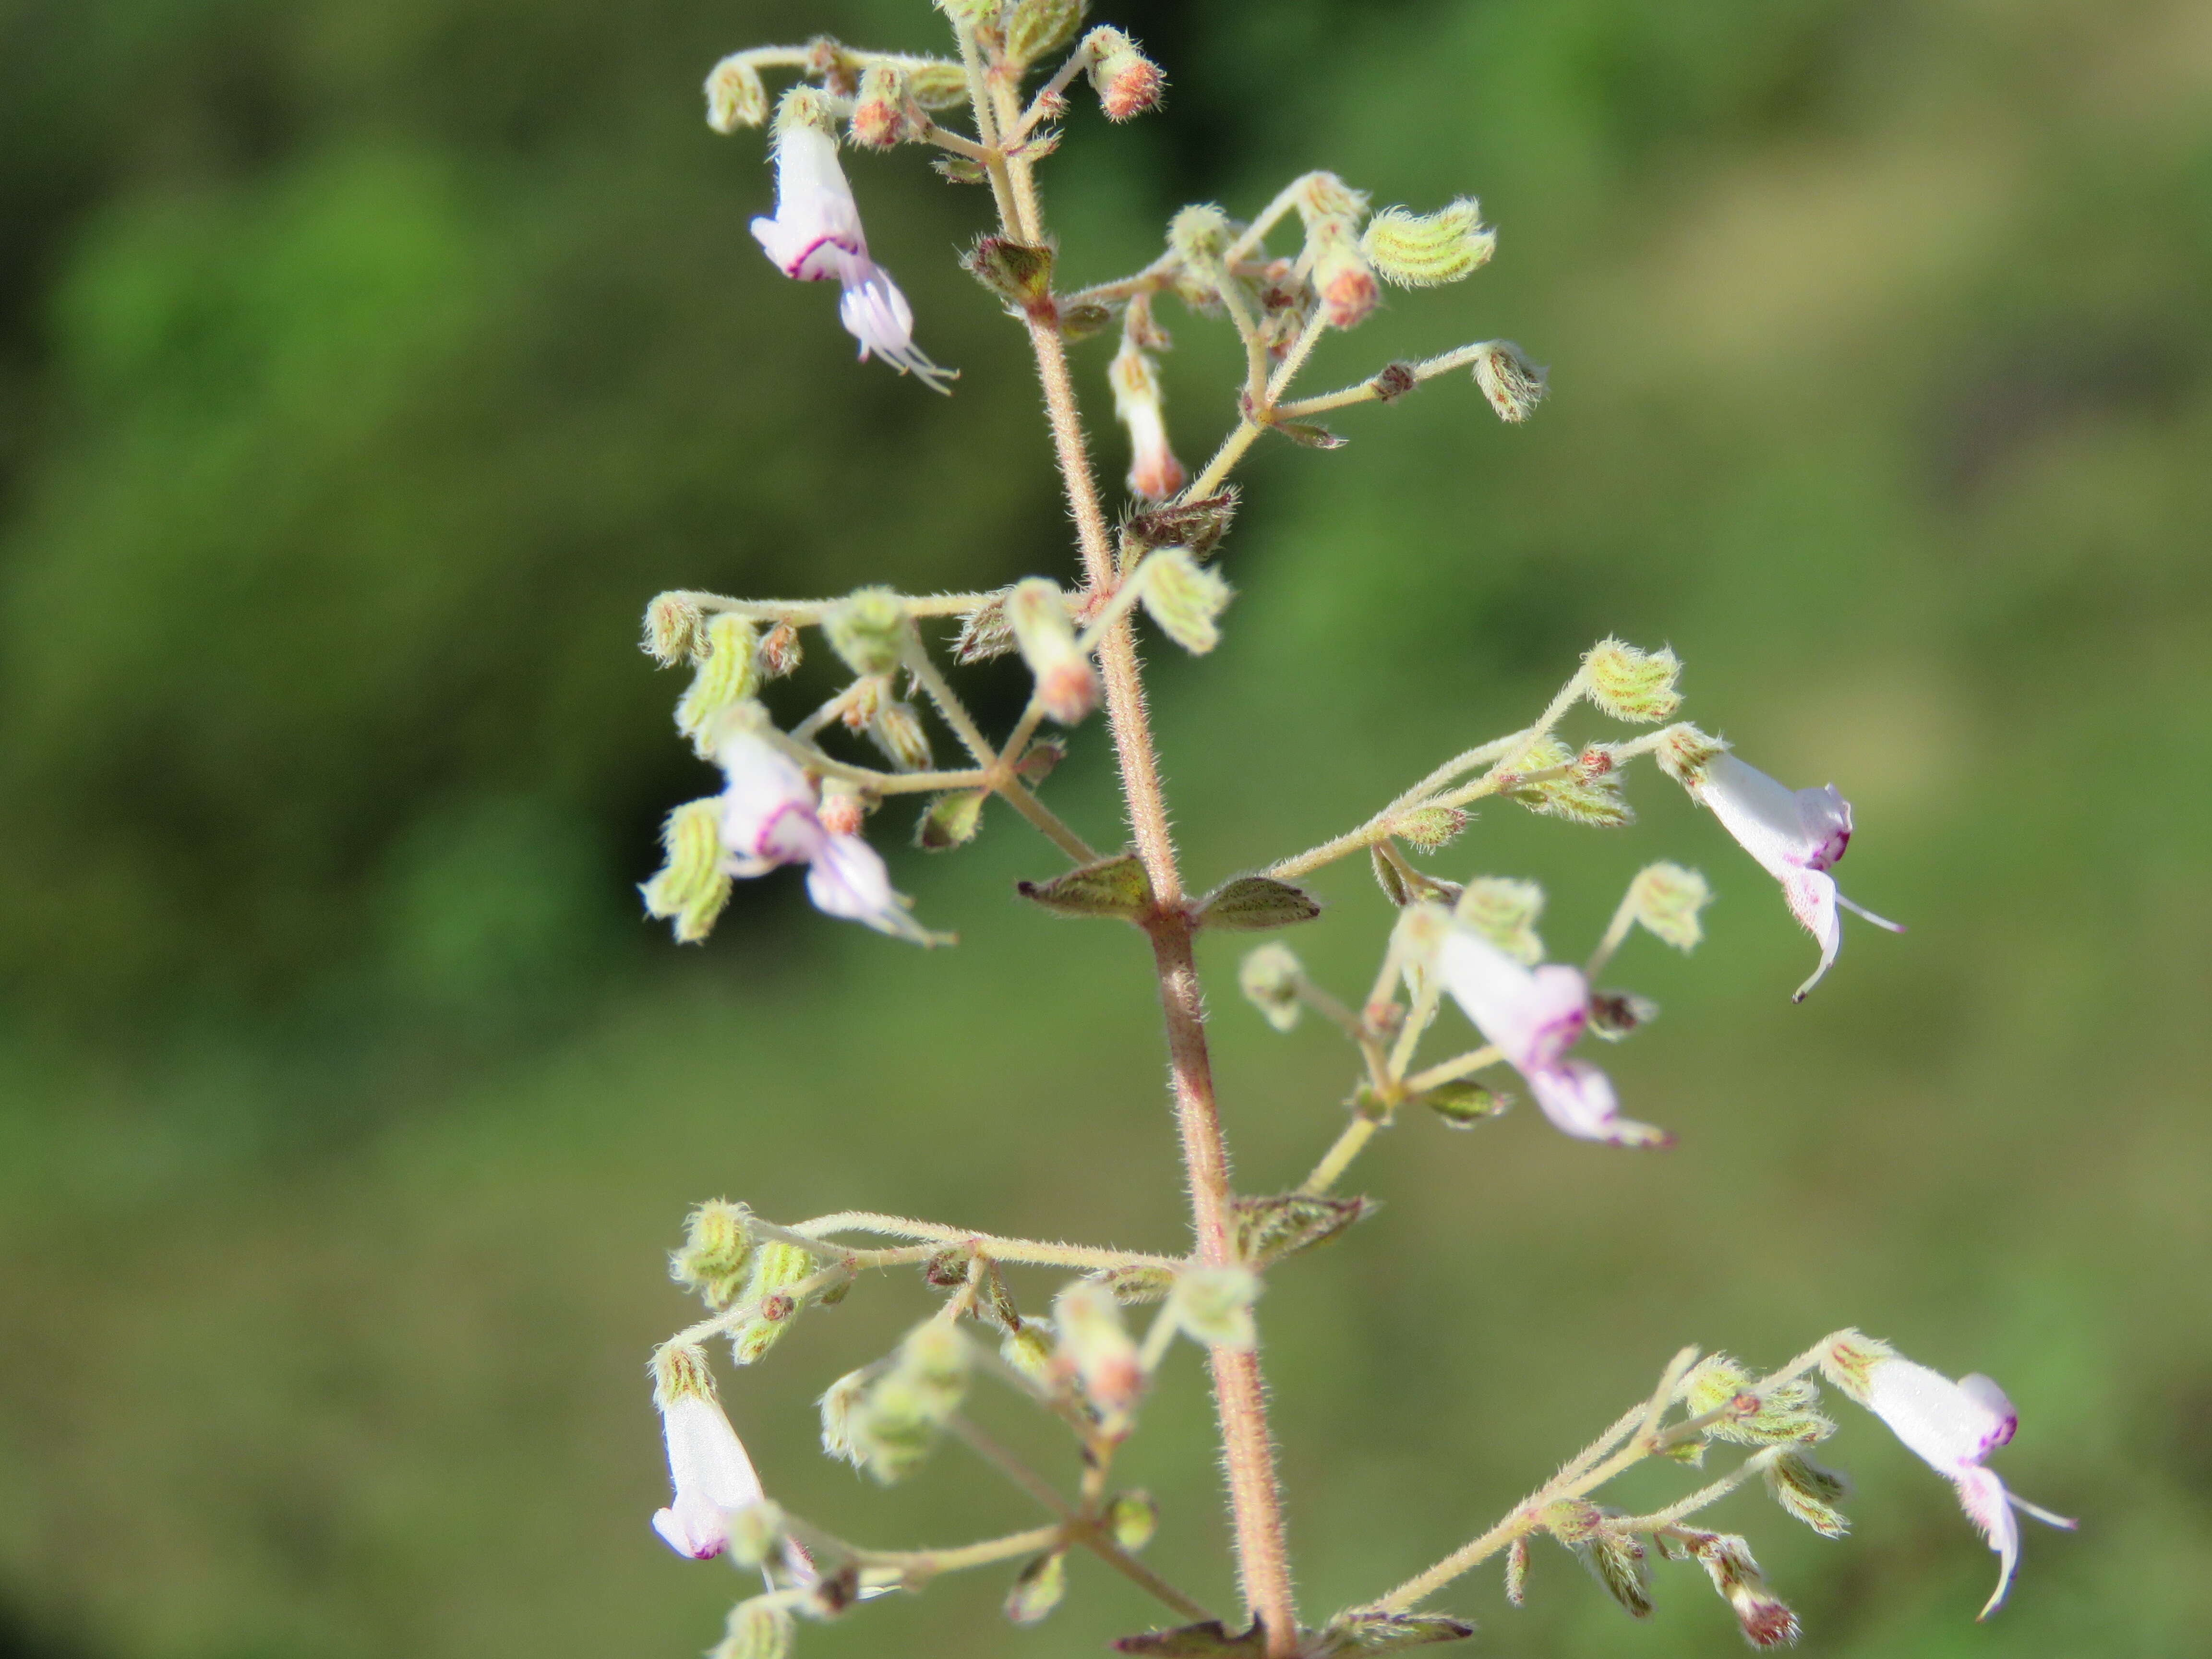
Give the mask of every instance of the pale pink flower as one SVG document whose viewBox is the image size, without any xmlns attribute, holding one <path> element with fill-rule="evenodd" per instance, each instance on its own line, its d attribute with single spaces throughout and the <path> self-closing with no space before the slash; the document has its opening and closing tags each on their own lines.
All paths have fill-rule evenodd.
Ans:
<svg viewBox="0 0 2212 1659">
<path fill-rule="evenodd" d="M 1692 797 L 1710 808 L 1731 836 L 1780 883 L 1792 915 L 1813 934 L 1821 949 L 1820 959 L 1813 975 L 1793 995 L 1801 1001 L 1832 965 L 1842 942 L 1838 904 L 1884 928 L 1901 933 L 1902 926 L 1874 915 L 1842 896 L 1828 871 L 1842 858 L 1852 835 L 1851 808 L 1833 786 L 1793 791 L 1729 753 L 1715 754 L 1683 781 Z"/>
<path fill-rule="evenodd" d="M 1572 967 L 1551 963 L 1530 970 L 1472 927 L 1457 922 L 1446 931 L 1437 950 L 1437 968 L 1445 988 L 1489 1042 L 1521 1073 L 1541 1111 L 1556 1127 L 1571 1136 L 1632 1146 L 1666 1146 L 1672 1137 L 1655 1127 L 1622 1117 L 1607 1074 L 1587 1062 L 1565 1057 L 1587 1024 L 1589 995 L 1583 975 Z"/>
<path fill-rule="evenodd" d="M 1832 1379 L 1884 1420 L 1905 1446 L 1954 1483 L 1964 1510 L 2001 1559 L 2000 1578 L 1979 1617 L 1985 1619 L 2003 1601 L 2018 1563 L 2020 1533 L 2015 1509 L 2054 1527 L 2072 1529 L 2077 1523 L 2012 1495 L 1983 1460 L 2014 1437 L 2018 1413 L 2002 1391 L 1989 1376 L 1975 1374 L 1954 1381 L 1872 1343 L 1849 1358 L 1858 1363 L 1828 1366 Z"/>
<path fill-rule="evenodd" d="M 890 935 L 927 944 L 939 941 L 914 921 L 902 898 L 893 890 L 882 857 L 857 834 L 832 832 L 823 823 L 815 786 L 798 763 L 759 732 L 740 729 L 724 735 L 716 751 L 726 776 L 720 823 L 726 872 L 738 878 L 756 878 L 783 865 L 804 864 L 810 898 L 825 914 L 857 921 Z"/>
<path fill-rule="evenodd" d="M 743 1445 L 717 1403 L 707 1395 L 686 1393 L 663 1405 L 664 1429 L 674 1496 L 672 1503 L 653 1516 L 653 1528 L 679 1554 L 701 1560 L 719 1555 L 728 1547 L 727 1515 L 760 1502 L 765 1494 Z"/>
<path fill-rule="evenodd" d="M 870 259 L 854 198 L 837 158 L 836 139 L 811 121 L 801 118 L 782 121 L 775 143 L 778 203 L 775 215 L 753 218 L 750 228 L 772 261 L 789 277 L 805 281 L 836 280 L 843 289 L 839 312 L 845 328 L 859 340 L 863 361 L 873 353 L 903 372 L 911 372 L 933 389 L 945 392 L 949 372 L 933 362 L 913 344 L 913 315 L 906 299 L 885 271 Z"/>
</svg>

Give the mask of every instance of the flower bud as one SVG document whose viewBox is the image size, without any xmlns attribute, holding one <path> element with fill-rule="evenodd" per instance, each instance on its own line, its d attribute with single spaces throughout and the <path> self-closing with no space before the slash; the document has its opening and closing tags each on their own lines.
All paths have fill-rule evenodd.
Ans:
<svg viewBox="0 0 2212 1659">
<path fill-rule="evenodd" d="M 1009 1333 L 1002 1340 L 1000 1350 L 1000 1358 L 1017 1372 L 1042 1386 L 1048 1386 L 1048 1373 L 1055 1346 L 1053 1330 L 1048 1322 L 1028 1318 L 1018 1330 Z"/>
<path fill-rule="evenodd" d="M 1011 589 L 990 595 L 979 606 L 962 615 L 961 628 L 952 647 L 956 661 L 964 665 L 992 659 L 1015 651 L 1017 641 L 1006 611 Z"/>
<path fill-rule="evenodd" d="M 1073 1373 L 1086 1396 L 1104 1412 L 1121 1411 L 1134 1402 L 1143 1384 L 1137 1346 L 1126 1332 L 1114 1294 L 1102 1284 L 1081 1279 L 1065 1287 L 1055 1298 L 1053 1323 L 1060 1336 L 1054 1365 Z"/>
<path fill-rule="evenodd" d="M 938 7 L 957 28 L 978 29 L 994 26 L 999 21 L 1004 0 L 934 0 Z"/>
<path fill-rule="evenodd" d="M 820 1398 L 821 1441 L 824 1453 L 832 1458 L 859 1466 L 862 1460 L 854 1430 L 855 1413 L 880 1367 L 868 1365 L 839 1377 Z"/>
<path fill-rule="evenodd" d="M 1419 1096 L 1420 1102 L 1435 1111 L 1449 1128 L 1468 1129 L 1490 1118 L 1499 1115 L 1510 1108 L 1513 1097 L 1484 1085 L 1463 1080 L 1444 1084 Z"/>
<path fill-rule="evenodd" d="M 708 1659 L 787 1659 L 795 1640 L 795 1620 L 789 1612 L 764 1595 L 737 1604 L 728 1616 L 725 1639 L 710 1652 Z"/>
<path fill-rule="evenodd" d="M 823 618 L 823 629 L 834 649 L 858 675 L 884 675 L 893 672 L 902 663 L 907 642 L 908 625 L 904 605 L 892 591 L 884 587 L 864 587 L 830 605 Z"/>
<path fill-rule="evenodd" d="M 811 127 L 831 140 L 833 147 L 842 134 L 836 104 L 821 91 L 811 86 L 797 85 L 787 88 L 777 102 L 773 131 L 778 136 L 799 127 Z"/>
<path fill-rule="evenodd" d="M 1036 678 L 1037 696 L 1047 715 L 1064 726 L 1079 722 L 1096 707 L 1100 692 L 1097 674 L 1087 655 L 1080 649 L 1061 590 L 1049 579 L 1035 576 L 1015 585 L 1004 605 L 1006 622 L 1020 653 Z"/>
<path fill-rule="evenodd" d="M 684 660 L 698 661 L 703 654 L 705 615 L 687 595 L 672 592 L 658 595 L 649 605 L 645 616 L 643 649 L 663 666 L 672 666 Z"/>
<path fill-rule="evenodd" d="M 1201 272 L 1218 269 L 1234 231 L 1231 221 L 1219 207 L 1201 203 L 1184 207 L 1170 221 L 1168 234 L 1169 247 L 1186 264 Z"/>
<path fill-rule="evenodd" d="M 1546 951 L 1534 925 L 1547 902 L 1542 887 L 1533 882 L 1486 876 L 1468 883 L 1455 908 L 1455 916 L 1516 961 L 1530 967 L 1542 961 Z"/>
<path fill-rule="evenodd" d="M 938 796 L 922 815 L 917 824 L 916 842 L 923 850 L 947 850 L 972 840 L 980 828 L 981 811 L 989 792 L 972 789 Z"/>
<path fill-rule="evenodd" d="M 817 817 L 824 832 L 831 836 L 855 836 L 860 833 L 865 824 L 866 805 L 862 796 L 855 789 L 832 782 L 825 784 Z"/>
<path fill-rule="evenodd" d="M 787 1516 L 779 1504 L 764 1499 L 729 1512 L 726 1523 L 726 1551 L 732 1565 L 759 1570 L 781 1557 L 788 1532 Z"/>
<path fill-rule="evenodd" d="M 1711 1438 L 1753 1446 L 1793 1443 L 1813 1444 L 1833 1433 L 1834 1423 L 1814 1407 L 1819 1394 L 1816 1386 L 1801 1377 L 1759 1393 L 1753 1390 L 1754 1378 L 1740 1363 L 1722 1353 L 1703 1358 L 1683 1379 L 1682 1395 L 1686 1411 L 1697 1417 L 1740 1401 L 1743 1408 L 1717 1418 L 1705 1431 Z"/>
<path fill-rule="evenodd" d="M 1179 493 L 1187 481 L 1186 471 L 1171 449 L 1164 425 L 1163 399 L 1155 360 L 1125 336 L 1123 344 L 1109 365 L 1109 381 L 1113 388 L 1116 416 L 1129 432 L 1133 457 L 1127 483 L 1133 495 L 1148 502 L 1162 501 Z"/>
<path fill-rule="evenodd" d="M 1455 837 L 1470 823 L 1470 815 L 1462 809 L 1439 806 L 1419 807 L 1401 815 L 1392 826 L 1392 832 L 1425 854 L 1434 854 Z"/>
<path fill-rule="evenodd" d="M 1089 0 L 1013 0 L 1006 15 L 1002 33 L 1008 60 L 1016 66 L 1025 66 L 1065 46 L 1075 35 L 1088 9 Z"/>
<path fill-rule="evenodd" d="M 1849 1532 L 1849 1522 L 1836 1506 L 1849 1492 L 1842 1478 L 1796 1453 L 1786 1453 L 1765 1468 L 1762 1474 L 1768 1492 L 1786 1512 L 1824 1537 L 1838 1538 Z"/>
<path fill-rule="evenodd" d="M 1634 815 L 1620 795 L 1620 776 L 1609 763 L 1603 769 L 1584 763 L 1556 738 L 1547 737 L 1526 746 L 1516 758 L 1513 769 L 1500 775 L 1498 787 L 1501 792 L 1535 812 L 1600 827 L 1618 827 L 1633 822 Z M 1571 768 L 1559 775 L 1530 778 L 1530 775 L 1547 774 Z"/>
<path fill-rule="evenodd" d="M 1120 1493 L 1110 1501 L 1104 1517 L 1106 1528 L 1114 1542 L 1122 1550 L 1132 1553 L 1141 1551 L 1157 1533 L 1158 1516 L 1158 1505 L 1148 1494 L 1141 1491 Z"/>
<path fill-rule="evenodd" d="M 1093 30 L 1086 39 L 1089 78 L 1109 120 L 1124 121 L 1158 106 L 1165 82 L 1159 68 L 1142 53 L 1127 35 L 1115 29 L 1103 27 Z"/>
<path fill-rule="evenodd" d="M 1374 270 L 1385 279 L 1403 287 L 1431 287 L 1465 278 L 1489 259 L 1495 249 L 1496 232 L 1480 225 L 1479 204 L 1463 197 L 1435 213 L 1418 216 L 1402 207 L 1391 207 L 1375 216 L 1361 237 L 1361 247 Z"/>
<path fill-rule="evenodd" d="M 1194 1267 L 1180 1272 L 1169 1301 L 1181 1328 L 1194 1339 L 1209 1346 L 1248 1351 L 1257 1345 L 1256 1327 L 1250 1310 L 1262 1286 L 1257 1274 L 1241 1266 Z"/>
<path fill-rule="evenodd" d="M 1039 1623 L 1054 1609 L 1064 1596 L 1066 1583 L 1065 1552 L 1055 1550 L 1030 1559 L 1021 1570 L 1004 1604 L 1005 1617 L 1018 1626 Z"/>
<path fill-rule="evenodd" d="M 1504 1591 L 1510 1604 L 1516 1607 L 1524 1606 L 1526 1597 L 1526 1581 L 1529 1554 L 1527 1538 L 1523 1535 L 1514 1539 L 1508 1551 L 1504 1573 Z"/>
<path fill-rule="evenodd" d="M 705 82 L 708 124 L 717 133 L 730 134 L 740 127 L 758 127 L 766 120 L 769 110 L 766 85 L 745 53 L 728 55 L 714 65 Z"/>
<path fill-rule="evenodd" d="M 673 810 L 663 827 L 664 866 L 640 890 L 648 915 L 672 921 L 674 936 L 679 943 L 700 943 L 707 937 L 729 899 L 732 880 L 722 866 L 723 850 L 720 830 L 722 805 L 720 796 L 688 803 Z"/>
<path fill-rule="evenodd" d="M 1700 873 L 1669 862 L 1658 862 L 1640 870 L 1630 886 L 1630 902 L 1637 921 L 1664 942 L 1686 953 L 1692 950 L 1703 939 L 1699 912 L 1711 899 L 1711 889 Z"/>
<path fill-rule="evenodd" d="M 916 103 L 926 111 L 953 109 L 967 103 L 969 92 L 964 69 L 960 64 L 939 59 L 908 60 L 903 65 L 909 90 Z"/>
<path fill-rule="evenodd" d="M 1328 325 L 1340 330 L 1351 329 L 1370 315 L 1379 302 L 1379 293 L 1374 272 L 1348 230 L 1309 242 L 1315 251 L 1311 270 L 1313 283 Z"/>
<path fill-rule="evenodd" d="M 1668 719 L 1678 709 L 1681 700 L 1675 685 L 1681 664 L 1670 648 L 1649 653 L 1609 636 L 1586 653 L 1583 659 L 1589 700 L 1606 714 L 1626 721 L 1650 722 Z"/>
<path fill-rule="evenodd" d="M 1547 388 L 1546 371 L 1530 362 L 1518 347 L 1507 341 L 1488 343 L 1474 361 L 1472 370 L 1476 383 L 1501 419 L 1511 424 L 1525 422 L 1545 397 Z"/>
<path fill-rule="evenodd" d="M 752 697 L 761 681 L 757 666 L 757 632 L 751 622 L 733 613 L 721 612 L 706 621 L 698 646 L 698 666 L 692 683 L 677 706 L 675 719 L 679 732 L 690 738 L 702 757 L 711 757 L 711 735 L 720 714 Z"/>
<path fill-rule="evenodd" d="M 1237 493 L 1232 487 L 1210 496 L 1187 502 L 1177 501 L 1134 512 L 1119 530 L 1119 557 L 1123 568 L 1130 568 L 1143 554 L 1156 547 L 1182 546 L 1194 559 L 1204 561 L 1216 551 L 1233 520 L 1237 502 Z"/>
<path fill-rule="evenodd" d="M 1304 1008 L 1298 992 L 1304 976 L 1298 959 L 1291 951 L 1279 944 L 1268 944 L 1251 951 L 1243 958 L 1239 975 L 1240 990 L 1276 1030 L 1288 1033 L 1297 1024 Z"/>
<path fill-rule="evenodd" d="M 758 653 L 759 668 L 764 678 L 779 678 L 793 672 L 801 662 L 802 650 L 799 630 L 789 622 L 778 622 L 761 641 Z"/>
<path fill-rule="evenodd" d="M 1153 621 L 1181 647 L 1196 655 L 1210 652 L 1218 641 L 1218 617 L 1233 594 L 1231 588 L 1216 572 L 1196 563 L 1184 548 L 1160 548 L 1148 554 L 1132 579 L 1141 582 L 1140 602 Z"/>
<path fill-rule="evenodd" d="M 886 699 L 878 704 L 869 721 L 868 734 L 898 771 L 919 771 L 928 769 L 933 763 L 933 751 L 917 709 L 910 703 Z"/>
<path fill-rule="evenodd" d="M 701 1295 L 708 1310 L 719 1310 L 734 1302 L 744 1287 L 752 1251 L 746 1206 L 716 1199 L 696 1206 L 688 1217 L 684 1244 L 670 1255 L 670 1275 L 677 1283 Z"/>
<path fill-rule="evenodd" d="M 922 141 L 928 133 L 930 123 L 912 94 L 905 72 L 899 65 L 880 60 L 870 64 L 861 75 L 848 130 L 854 143 L 880 150 L 904 143 Z"/>
<path fill-rule="evenodd" d="M 1686 1538 L 1691 1554 L 1705 1567 L 1717 1590 L 1729 1601 L 1747 1640 L 1756 1648 L 1795 1644 L 1801 1632 L 1794 1612 L 1771 1595 L 1744 1538 L 1734 1535 L 1698 1533 Z"/>
<path fill-rule="evenodd" d="M 734 1331 L 731 1337 L 733 1357 L 740 1366 L 757 1363 L 781 1335 L 803 1306 L 796 1298 L 783 1293 L 783 1288 L 811 1277 L 816 1270 L 816 1256 L 804 1247 L 778 1240 L 761 1243 L 754 1250 L 751 1272 L 744 1291 L 744 1299 L 761 1304 L 757 1314 Z"/>
<path fill-rule="evenodd" d="M 933 1318 L 909 1333 L 884 1374 L 850 1413 L 848 1431 L 862 1467 L 879 1481 L 890 1485 L 914 1471 L 928 1455 L 945 1422 L 958 1409 L 966 1389 L 973 1354 L 966 1338 L 946 1320 Z"/>
<path fill-rule="evenodd" d="M 1587 1029 L 1597 1037 L 1610 1042 L 1619 1042 L 1659 1016 L 1660 1006 L 1651 1000 L 1631 992 L 1592 992 L 1588 1004 Z"/>
</svg>

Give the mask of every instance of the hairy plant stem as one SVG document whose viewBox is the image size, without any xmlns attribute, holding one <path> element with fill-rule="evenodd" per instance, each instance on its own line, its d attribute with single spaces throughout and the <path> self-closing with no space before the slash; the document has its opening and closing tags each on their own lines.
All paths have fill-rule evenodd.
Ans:
<svg viewBox="0 0 2212 1659">
<path fill-rule="evenodd" d="M 1146 707 L 1133 626 L 1126 614 L 1108 629 L 1099 643 L 1099 661 L 1133 838 L 1152 887 L 1157 908 L 1149 927 L 1167 1034 L 1172 1084 L 1198 1256 L 1208 1265 L 1225 1265 L 1235 1259 L 1227 1154 L 1216 1104 L 1188 917 Z M 1257 1352 L 1212 1349 L 1212 1380 L 1231 1509 L 1240 1585 L 1249 1612 L 1265 1627 L 1269 1659 L 1291 1653 L 1297 1631 L 1282 1513 Z M 1064 347 L 1053 322 L 1033 316 L 1028 322 L 1060 471 L 1076 526 L 1088 582 L 1096 592 L 1111 595 L 1116 579 L 1107 524 L 1088 456 Z"/>
</svg>

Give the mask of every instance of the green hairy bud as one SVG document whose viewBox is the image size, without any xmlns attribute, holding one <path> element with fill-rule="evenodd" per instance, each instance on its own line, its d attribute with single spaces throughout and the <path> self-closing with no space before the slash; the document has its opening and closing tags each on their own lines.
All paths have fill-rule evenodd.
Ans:
<svg viewBox="0 0 2212 1659">
<path fill-rule="evenodd" d="M 741 127 L 759 127 L 767 119 L 769 106 L 765 82 L 745 53 L 727 56 L 715 65 L 705 82 L 708 125 L 717 132 L 729 135 Z"/>
<path fill-rule="evenodd" d="M 1496 232 L 1480 225 L 1479 204 L 1472 198 L 1461 198 L 1431 215 L 1415 215 L 1402 207 L 1391 207 L 1375 216 L 1361 236 L 1360 246 L 1372 269 L 1387 281 L 1407 288 L 1433 286 L 1461 280 L 1486 263 L 1495 250 Z"/>
</svg>

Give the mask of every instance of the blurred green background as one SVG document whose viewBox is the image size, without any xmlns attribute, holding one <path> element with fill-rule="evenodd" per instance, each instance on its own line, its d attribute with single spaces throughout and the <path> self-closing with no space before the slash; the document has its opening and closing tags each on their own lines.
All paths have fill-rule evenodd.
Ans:
<svg viewBox="0 0 2212 1659">
<path fill-rule="evenodd" d="M 1007 816 L 957 857 L 905 853 L 900 812 L 876 824 L 923 917 L 964 942 L 930 957 L 814 915 L 790 877 L 750 886 L 707 949 L 680 952 L 636 915 L 659 814 L 712 784 L 667 725 L 678 684 L 634 648 L 640 610 L 664 586 L 824 594 L 869 580 L 967 588 L 1071 566 L 1022 344 L 951 260 L 986 209 L 908 152 L 853 164 L 875 251 L 913 296 L 924 348 L 964 374 L 949 403 L 851 355 L 825 291 L 776 279 L 744 230 L 770 192 L 757 135 L 709 135 L 696 88 L 721 51 L 814 33 L 928 50 L 939 35 L 921 0 L 759 4 L 664 0 L 0 0 L 0 1656 L 25 1659 L 674 1655 L 708 1646 L 737 1581 L 670 1556 L 645 1525 L 665 1489 L 642 1358 L 687 1312 L 661 1267 L 690 1201 L 723 1193 L 787 1218 L 850 1205 L 1170 1250 L 1184 1236 L 1141 941 L 1016 909 L 1010 884 L 1054 859 Z M 1320 1613 L 1391 1584 L 1484 1525 L 1695 1341 L 1771 1362 L 1849 1322 L 1949 1372 L 1993 1372 L 2023 1412 L 2003 1474 L 2083 1530 L 2033 1534 L 2012 1604 L 1975 1626 L 1994 1569 L 1942 1483 L 1855 1412 L 1830 1452 L 1860 1482 L 1849 1540 L 1821 1542 L 1751 1492 L 1727 1505 L 1826 1655 L 2185 1656 L 2212 1622 L 2212 1130 L 2205 1121 L 2212 753 L 2212 14 L 2191 0 L 1229 0 L 1109 9 L 1166 64 L 1169 111 L 1120 131 L 1079 106 L 1046 190 L 1076 280 L 1133 269 L 1182 201 L 1252 210 L 1295 172 L 1328 165 L 1387 204 L 1479 192 L 1503 240 L 1492 269 L 1325 344 L 1315 388 L 1460 340 L 1509 335 L 1552 367 L 1554 397 L 1528 428 L 1502 428 L 1462 382 L 1343 416 L 1345 451 L 1262 450 L 1224 566 L 1242 592 L 1215 655 L 1160 662 L 1154 697 L 1194 875 L 1204 881 L 1333 834 L 1449 750 L 1521 724 L 1601 634 L 1681 651 L 1691 715 L 1795 785 L 1837 781 L 1859 812 L 1845 889 L 1911 933 L 1861 927 L 1812 1001 L 1787 1003 L 1814 955 L 1765 877 L 1656 773 L 1635 776 L 1636 828 L 1601 833 L 1493 809 L 1435 867 L 1542 878 L 1554 951 L 1578 957 L 1641 862 L 1697 863 L 1720 893 L 1694 958 L 1634 941 L 1610 977 L 1660 999 L 1665 1018 L 1605 1059 L 1631 1112 L 1680 1133 L 1665 1158 L 1570 1143 L 1525 1109 L 1468 1135 L 1405 1123 L 1357 1171 L 1383 1213 L 1278 1277 L 1263 1311 L 1305 1607 Z M 922 1312 L 918 1284 L 872 1281 L 725 1390 L 773 1491 L 831 1527 L 893 1546 L 1031 1524 L 1025 1501 L 954 1455 L 885 1497 L 815 1453 L 811 1396 Z M 1276 1037 L 1228 989 L 1238 946 L 1208 944 L 1226 1111 L 1246 1191 L 1291 1183 L 1336 1127 L 1348 1059 L 1322 1030 Z M 1693 1569 L 1663 1571 L 1658 1616 L 1634 1625 L 1556 1550 L 1516 1613 L 1488 1572 L 1443 1597 L 1501 1655 L 1735 1652 L 1734 1624 Z M 981 1577 L 803 1632 L 807 1655 L 1087 1653 L 1151 1619 L 1133 1591 L 1085 1569 L 1053 1623 L 1013 1633 Z M 1230 1601 L 1203 1392 L 1187 1354 L 1126 1462 L 1166 1510 L 1153 1559 L 1210 1601 Z M 1294 941 L 1318 975 L 1357 995 L 1389 920 L 1362 868 L 1320 878 L 1332 912 Z M 1171 315 L 1170 422 L 1194 461 L 1221 428 L 1234 360 L 1213 327 Z M 1049 793 L 1095 840 L 1116 833 L 1103 731 L 1087 727 Z M 981 673 L 978 701 L 1003 720 L 1019 679 Z M 1104 342 L 1078 363 L 1102 410 Z"/>
</svg>

